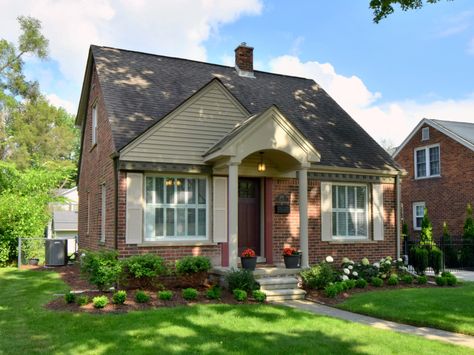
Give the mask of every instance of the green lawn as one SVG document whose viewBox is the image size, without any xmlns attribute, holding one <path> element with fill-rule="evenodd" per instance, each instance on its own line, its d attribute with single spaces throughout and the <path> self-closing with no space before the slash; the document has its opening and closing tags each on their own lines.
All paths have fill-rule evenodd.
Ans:
<svg viewBox="0 0 474 355">
<path fill-rule="evenodd" d="M 427 326 L 465 334 L 474 335 L 474 283 L 466 282 L 458 287 L 428 288 L 414 288 L 362 293 L 353 295 L 338 307 L 346 310 L 404 323 L 420 326 Z"/>
<path fill-rule="evenodd" d="M 328 353 L 361 354 L 391 354 L 410 353 L 425 354 L 440 353 L 445 354 L 474 353 L 471 349 L 462 348 L 447 344 L 395 333 L 326 317 L 317 316 L 288 308 L 267 305 L 249 306 L 207 305 L 109 315 L 79 314 L 49 311 L 42 307 L 54 294 L 65 290 L 65 286 L 55 273 L 28 271 L 19 271 L 11 269 L 0 269 L 0 354 L 46 353 L 50 354 L 161 353 L 210 353 L 217 354 L 240 353 L 265 354 Z"/>
</svg>

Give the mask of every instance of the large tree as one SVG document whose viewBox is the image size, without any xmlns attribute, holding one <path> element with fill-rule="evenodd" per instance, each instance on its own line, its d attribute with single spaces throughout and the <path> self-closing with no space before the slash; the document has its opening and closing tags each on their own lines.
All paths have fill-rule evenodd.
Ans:
<svg viewBox="0 0 474 355">
<path fill-rule="evenodd" d="M 373 19 L 375 23 L 380 23 L 378 22 L 394 12 L 394 8 L 393 5 L 398 4 L 403 11 L 404 11 L 422 8 L 425 3 L 433 4 L 441 0 L 425 0 L 427 1 L 419 0 L 371 0 L 369 6 L 374 12 L 374 17 Z"/>
</svg>

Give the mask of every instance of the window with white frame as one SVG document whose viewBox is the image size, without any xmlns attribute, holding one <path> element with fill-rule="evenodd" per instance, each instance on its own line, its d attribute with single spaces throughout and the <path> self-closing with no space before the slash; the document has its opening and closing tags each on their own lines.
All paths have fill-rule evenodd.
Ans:
<svg viewBox="0 0 474 355">
<path fill-rule="evenodd" d="M 145 241 L 174 240 L 201 240 L 207 238 L 208 222 L 208 181 L 205 177 L 173 176 L 146 176 L 145 187 Z"/>
<path fill-rule="evenodd" d="M 415 149 L 415 178 L 425 178 L 432 177 L 440 175 L 440 148 L 440 145 L 430 146 Z"/>
<path fill-rule="evenodd" d="M 334 184 L 332 187 L 332 234 L 333 238 L 347 238 L 352 239 L 361 238 L 359 239 L 368 238 L 368 189 L 366 185 L 344 185 Z"/>
<path fill-rule="evenodd" d="M 94 104 L 92 110 L 92 146 L 94 146 L 97 142 L 97 104 Z"/>
<path fill-rule="evenodd" d="M 428 140 L 430 139 L 429 128 L 430 127 L 425 127 L 423 128 L 422 129 L 422 136 L 421 140 L 424 141 Z"/>
<path fill-rule="evenodd" d="M 414 230 L 421 230 L 421 228 L 422 220 L 424 216 L 425 202 L 416 202 L 414 203 L 413 204 L 413 226 Z"/>
</svg>

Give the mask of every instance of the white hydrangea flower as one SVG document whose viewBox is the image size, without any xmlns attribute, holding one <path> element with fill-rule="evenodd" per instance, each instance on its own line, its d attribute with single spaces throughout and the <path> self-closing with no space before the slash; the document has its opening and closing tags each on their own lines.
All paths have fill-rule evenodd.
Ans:
<svg viewBox="0 0 474 355">
<path fill-rule="evenodd" d="M 353 268 L 352 264 L 351 266 L 350 264 L 347 268 L 350 270 L 354 269 Z"/>
<path fill-rule="evenodd" d="M 362 265 L 366 266 L 370 264 L 369 259 L 368 261 L 368 257 L 367 259 L 366 257 L 361 260 Z"/>
<path fill-rule="evenodd" d="M 386 259 L 387 260 L 392 261 L 393 260 L 391 256 L 387 256 Z"/>
<path fill-rule="evenodd" d="M 375 266 L 373 267 L 380 268 L 380 263 L 376 262 L 372 265 Z"/>
<path fill-rule="evenodd" d="M 350 260 L 349 259 L 349 263 L 353 265 L 355 264 L 354 261 Z"/>
<path fill-rule="evenodd" d="M 387 260 L 386 261 L 385 263 L 388 265 L 391 265 L 391 261 Z"/>
<path fill-rule="evenodd" d="M 349 263 L 349 259 L 346 257 L 345 256 L 342 260 L 342 263 Z"/>
<path fill-rule="evenodd" d="M 332 263 L 334 260 L 332 256 L 327 256 L 325 260 L 327 261 L 325 262 Z"/>
<path fill-rule="evenodd" d="M 344 268 L 343 271 L 346 275 L 349 275 L 350 274 L 350 270 L 348 268 Z"/>
<path fill-rule="evenodd" d="M 343 275 L 342 278 L 343 281 L 345 281 L 349 279 L 347 275 Z"/>
<path fill-rule="evenodd" d="M 404 260 L 402 258 L 398 258 L 397 260 L 398 262 L 402 262 Z"/>
<path fill-rule="evenodd" d="M 358 273 L 355 271 L 354 272 L 353 270 L 352 275 L 356 277 L 358 276 Z"/>
</svg>

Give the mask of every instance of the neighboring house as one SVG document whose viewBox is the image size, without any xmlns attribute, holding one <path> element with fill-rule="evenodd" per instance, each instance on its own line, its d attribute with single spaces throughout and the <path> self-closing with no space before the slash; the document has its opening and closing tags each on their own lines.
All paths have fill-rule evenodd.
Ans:
<svg viewBox="0 0 474 355">
<path fill-rule="evenodd" d="M 243 44 L 236 48 L 236 67 L 231 67 L 106 47 L 91 46 L 88 59 L 76 123 L 82 132 L 79 178 L 79 247 L 85 249 L 115 249 L 123 256 L 149 252 L 158 254 L 171 261 L 186 255 L 205 255 L 210 257 L 214 265 L 237 266 L 240 251 L 247 246 L 255 249 L 262 263 L 281 264 L 283 247 L 290 245 L 302 250 L 304 267 L 332 254 L 338 262 L 344 256 L 359 259 L 366 256 L 372 259 L 399 254 L 399 239 L 397 233 L 397 183 L 400 171 L 390 156 L 313 80 L 253 70 L 253 49 Z"/>
<path fill-rule="evenodd" d="M 67 237 L 71 238 L 78 235 L 78 196 L 77 187 L 69 189 L 60 189 L 56 191 L 56 195 L 62 197 L 66 200 L 59 203 L 52 203 L 50 206 L 52 213 L 52 218 L 48 226 L 47 235 L 48 238 L 57 237 Z"/>
<path fill-rule="evenodd" d="M 404 220 L 409 226 L 410 235 L 419 235 L 424 208 L 426 207 L 433 225 L 433 235 L 438 240 L 442 234 L 442 225 L 445 220 L 452 235 L 462 236 L 465 217 L 466 205 L 474 202 L 474 123 L 445 121 L 424 118 L 397 149 L 393 156 L 397 163 L 407 171 L 408 175 L 402 179 L 402 193 L 403 215 Z"/>
</svg>

